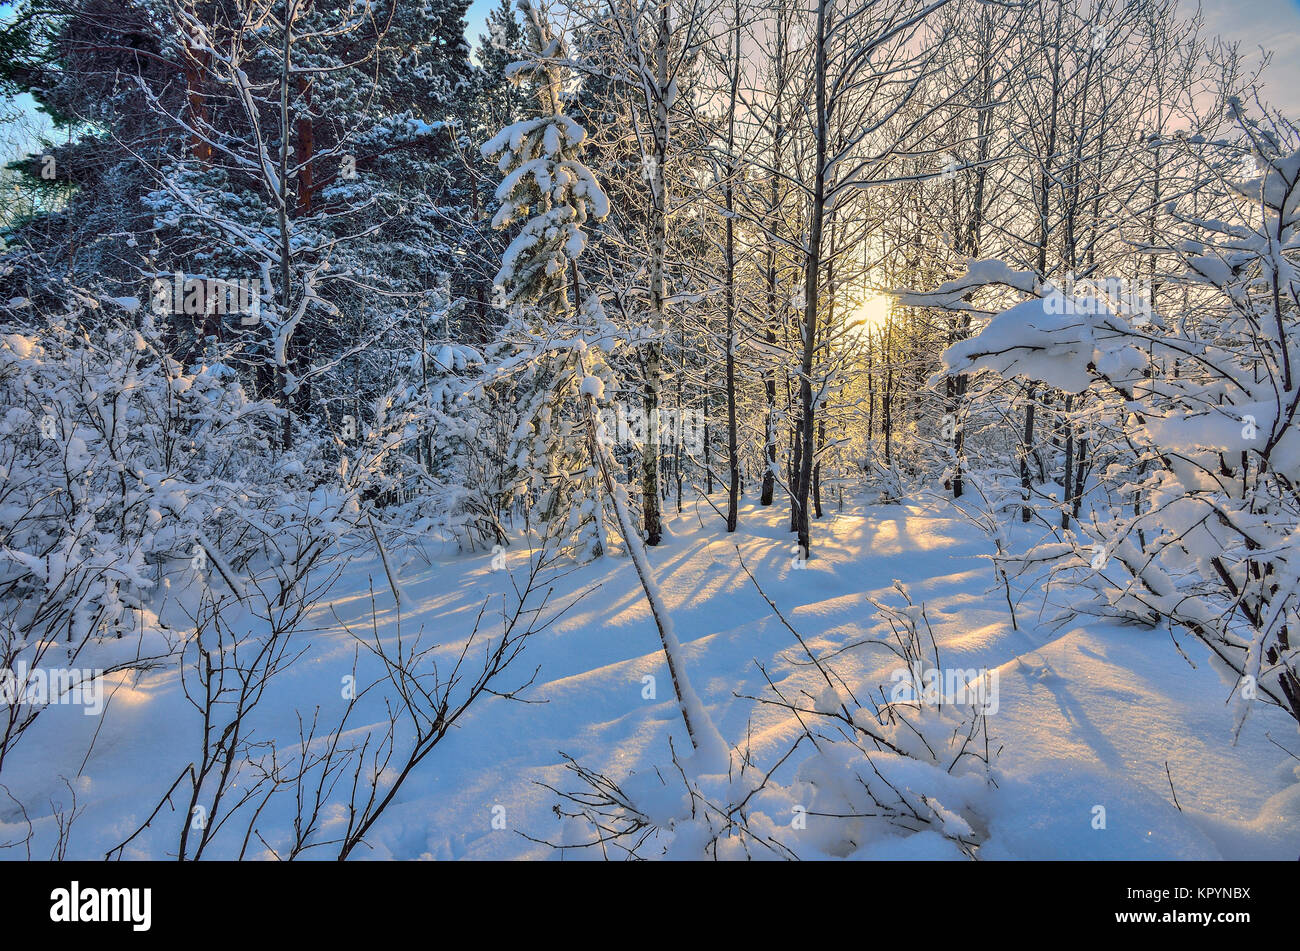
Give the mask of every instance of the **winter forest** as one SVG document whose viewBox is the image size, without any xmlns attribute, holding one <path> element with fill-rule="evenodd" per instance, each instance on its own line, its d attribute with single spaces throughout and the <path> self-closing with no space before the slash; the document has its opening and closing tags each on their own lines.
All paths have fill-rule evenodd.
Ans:
<svg viewBox="0 0 1300 951">
<path fill-rule="evenodd" d="M 1268 56 L 1218 36 L 1189 0 L 492 0 L 471 18 L 469 0 L 19 0 L 0 9 L 0 859 L 1289 859 L 1300 852 L 1300 141 Z"/>
</svg>

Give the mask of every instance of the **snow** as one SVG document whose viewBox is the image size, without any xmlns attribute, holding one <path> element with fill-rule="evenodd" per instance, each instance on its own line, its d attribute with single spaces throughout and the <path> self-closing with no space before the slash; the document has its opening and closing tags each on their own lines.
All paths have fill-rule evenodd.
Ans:
<svg viewBox="0 0 1300 951">
<path fill-rule="evenodd" d="M 0 334 L 0 343 L 13 352 L 18 359 L 30 359 L 37 346 L 35 339 L 29 336 L 12 333 Z"/>
<path fill-rule="evenodd" d="M 990 258 L 966 261 L 966 273 L 931 290 L 923 291 L 904 289 L 894 291 L 901 303 L 914 306 L 939 306 L 954 310 L 977 310 L 974 306 L 961 300 L 969 293 L 989 285 L 1000 285 L 1028 294 L 1038 294 L 1038 280 L 1032 271 L 1014 269 L 1002 260 Z"/>
<path fill-rule="evenodd" d="M 736 697 L 763 695 L 765 684 L 757 659 L 785 695 L 820 694 L 819 679 L 740 568 L 738 554 L 819 656 L 838 650 L 834 665 L 849 684 L 888 684 L 898 659 L 873 642 L 885 633 L 867 598 L 890 600 L 886 578 L 899 577 L 926 609 L 945 665 L 996 670 L 1000 679 L 1000 708 L 989 719 L 996 790 L 974 774 L 951 777 L 921 761 L 876 756 L 892 781 L 922 796 L 944 832 L 961 832 L 977 814 L 987 824 L 981 858 L 1213 858 L 1294 859 L 1300 851 L 1299 764 L 1269 739 L 1294 746 L 1295 726 L 1274 709 L 1258 708 L 1233 746 L 1225 688 L 1192 638 L 1104 621 L 1012 629 L 986 560 L 987 540 L 950 504 L 914 502 L 895 506 L 860 506 L 820 524 L 826 539 L 802 571 L 790 565 L 784 510 L 743 506 L 739 533 L 727 537 L 700 502 L 671 524 L 671 546 L 646 552 L 674 626 L 700 704 L 729 744 L 746 743 L 759 763 L 787 748 L 799 727 L 784 711 Z M 370 858 L 556 858 L 558 853 L 534 840 L 579 842 L 582 834 L 552 813 L 555 797 L 545 786 L 573 788 L 562 753 L 619 780 L 641 808 L 667 822 L 681 813 L 685 794 L 666 764 L 670 737 L 679 753 L 689 749 L 651 617 L 630 560 L 614 555 L 571 570 L 556 584 L 559 603 L 598 585 L 554 626 L 530 639 L 522 662 L 541 668 L 528 705 L 490 696 L 475 706 L 417 770 L 358 855 Z M 5 778 L 31 811 L 40 843 L 54 834 L 47 803 L 63 774 L 77 785 L 84 806 L 69 855 L 98 859 L 140 823 L 192 755 L 199 723 L 168 667 L 108 680 L 104 724 L 72 707 L 48 707 Z M 258 735 L 296 743 L 299 713 L 321 707 L 323 723 L 340 712 L 339 684 L 353 669 L 356 642 L 341 626 L 368 631 L 373 589 L 380 640 L 436 631 L 439 659 L 456 658 L 482 599 L 506 595 L 527 554 L 520 545 L 506 549 L 510 572 L 492 570 L 490 553 L 464 556 L 431 543 L 423 560 L 393 566 L 407 603 L 399 612 L 386 588 L 380 559 L 354 559 L 334 590 L 313 609 L 303 657 L 279 677 L 257 723 Z M 756 825 L 814 855 L 834 837 L 815 815 L 801 832 L 791 828 L 792 811 L 816 774 L 789 769 L 751 802 Z M 961 858 L 953 840 L 934 828 L 912 834 L 875 830 L 853 854 L 858 858 Z M 837 787 L 865 762 L 807 759 Z M 126 856 L 164 858 L 167 836 L 146 831 Z M 288 821 L 287 802 L 274 800 L 258 823 L 264 835 Z M 684 856 L 697 846 L 700 829 L 684 825 L 670 847 Z M 700 777 L 701 786 L 722 797 L 732 788 L 727 777 Z M 505 829 L 492 828 L 495 806 L 504 808 Z M 19 830 L 5 813 L 0 839 Z M 652 700 L 643 698 L 647 676 L 659 686 Z M 384 715 L 372 705 L 357 725 Z M 1095 828 L 1097 806 L 1104 807 L 1105 828 Z"/>
<path fill-rule="evenodd" d="M 107 300 L 129 313 L 136 313 L 140 309 L 141 303 L 138 297 L 132 296 L 117 297 L 107 298 Z"/>
<path fill-rule="evenodd" d="M 948 372 L 989 368 L 1005 376 L 1022 375 L 1029 379 L 1049 381 L 1055 386 L 1075 394 L 1085 391 L 1095 378 L 1088 368 L 1090 364 L 1111 378 L 1122 382 L 1146 364 L 1145 354 L 1130 345 L 1119 343 L 1129 326 L 1104 302 L 1093 297 L 1063 298 L 1051 296 L 1030 298 L 995 315 L 977 336 L 956 343 L 944 353 Z"/>
</svg>

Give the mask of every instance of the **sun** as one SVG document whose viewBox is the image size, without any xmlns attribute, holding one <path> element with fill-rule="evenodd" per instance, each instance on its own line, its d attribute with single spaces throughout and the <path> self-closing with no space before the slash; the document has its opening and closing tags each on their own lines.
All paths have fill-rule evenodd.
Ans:
<svg viewBox="0 0 1300 951">
<path fill-rule="evenodd" d="M 868 292 L 867 296 L 855 307 L 846 326 L 852 335 L 859 338 L 865 338 L 877 329 L 884 326 L 889 320 L 893 301 L 889 296 Z"/>
</svg>

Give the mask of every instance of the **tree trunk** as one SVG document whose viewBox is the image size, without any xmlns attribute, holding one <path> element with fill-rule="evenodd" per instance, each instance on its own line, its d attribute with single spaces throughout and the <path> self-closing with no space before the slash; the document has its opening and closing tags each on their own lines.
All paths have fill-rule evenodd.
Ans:
<svg viewBox="0 0 1300 951">
<path fill-rule="evenodd" d="M 1067 394 L 1064 403 L 1062 420 L 1065 431 L 1064 450 L 1064 465 L 1062 483 L 1062 498 L 1061 527 L 1063 531 L 1069 528 L 1070 518 L 1070 503 L 1074 480 L 1075 452 L 1075 439 L 1072 421 L 1069 417 L 1073 404 L 1073 394 Z"/>
<path fill-rule="evenodd" d="M 776 12 L 775 36 L 776 46 L 773 58 L 776 76 L 771 141 L 771 172 L 769 176 L 769 201 L 764 273 L 766 286 L 766 320 L 765 339 L 769 347 L 769 363 L 764 372 L 765 419 L 764 470 L 760 493 L 760 505 L 767 506 L 773 505 L 777 466 L 777 441 L 776 408 L 777 385 L 775 368 L 770 365 L 770 354 L 775 351 L 778 340 L 776 331 L 780 313 L 777 291 L 777 244 L 774 234 L 781 221 L 781 192 L 779 172 L 783 166 L 784 150 L 784 129 L 783 106 L 785 91 L 785 7 L 783 2 L 778 2 Z"/>
<path fill-rule="evenodd" d="M 1025 412 L 1023 436 L 1020 457 L 1020 469 L 1022 493 L 1022 522 L 1028 523 L 1031 519 L 1032 511 L 1030 506 L 1031 488 L 1031 471 L 1029 465 L 1029 455 L 1032 451 L 1034 436 L 1035 414 L 1035 386 L 1031 383 L 1028 389 L 1028 400 Z"/>
<path fill-rule="evenodd" d="M 725 288 L 726 348 L 725 367 L 727 408 L 729 485 L 726 523 L 728 532 L 734 532 L 738 524 L 738 508 L 740 488 L 736 394 L 736 351 L 738 342 L 735 283 L 734 184 L 737 171 L 734 162 L 735 134 L 735 121 L 740 75 L 741 54 L 740 50 L 741 10 L 738 0 L 734 5 L 735 19 L 733 33 L 733 60 L 731 66 L 730 105 L 728 122 L 726 179 L 724 197 L 726 211 L 725 234 Z"/>
<path fill-rule="evenodd" d="M 648 546 L 657 546 L 662 540 L 660 456 L 660 421 L 662 362 L 662 341 L 666 328 L 666 289 L 665 268 L 668 204 L 665 168 L 670 134 L 668 95 L 669 86 L 668 51 L 671 35 L 668 3 L 660 4 L 655 48 L 655 92 L 653 112 L 654 161 L 650 170 L 652 207 L 651 212 L 650 283 L 652 334 L 645 363 L 644 405 L 648 431 L 642 458 L 643 521 Z"/>
<path fill-rule="evenodd" d="M 799 440 L 800 454 L 795 497 L 796 531 L 800 548 L 810 554 L 809 499 L 814 451 L 814 419 L 816 408 L 813 403 L 812 374 L 817 343 L 819 278 L 821 265 L 821 245 L 826 198 L 828 118 L 827 111 L 827 20 L 829 0 L 818 0 L 815 42 L 815 101 L 816 117 L 814 175 L 804 267 L 804 312 L 802 324 L 802 354 L 799 385 L 800 417 Z"/>
</svg>

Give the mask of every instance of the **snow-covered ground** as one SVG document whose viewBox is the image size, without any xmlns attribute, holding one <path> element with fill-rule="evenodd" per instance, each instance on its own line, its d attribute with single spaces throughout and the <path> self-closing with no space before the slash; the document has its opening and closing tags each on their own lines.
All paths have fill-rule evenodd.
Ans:
<svg viewBox="0 0 1300 951">
<path fill-rule="evenodd" d="M 784 694 L 817 693 L 817 675 L 739 565 L 740 556 L 815 653 L 834 656 L 831 665 L 850 683 L 889 686 L 899 660 L 875 643 L 884 630 L 868 597 L 895 604 L 894 578 L 926 607 L 944 666 L 997 669 L 1000 692 L 996 712 L 988 717 L 997 787 L 984 798 L 988 827 L 982 858 L 1220 858 L 1295 859 L 1300 853 L 1300 771 L 1295 726 L 1279 712 L 1259 705 L 1232 746 L 1228 689 L 1193 638 L 1104 622 L 1054 624 L 1032 591 L 1020 606 L 1021 631 L 1014 631 L 987 555 L 988 540 L 944 502 L 829 508 L 815 529 L 816 556 L 805 564 L 792 554 L 785 507 L 742 507 L 740 532 L 728 537 L 707 502 L 695 502 L 671 522 L 671 537 L 650 555 L 682 643 L 690 677 L 728 743 L 748 742 L 757 762 L 771 761 L 792 743 L 799 725 L 781 709 L 736 697 L 766 692 L 760 661 Z M 651 617 L 629 559 L 616 552 L 559 579 L 556 603 L 593 588 L 560 622 L 530 639 L 514 678 L 539 670 L 525 703 L 485 696 L 411 776 L 356 858 L 547 858 L 559 854 L 535 840 L 560 841 L 562 831 L 550 786 L 574 787 L 560 751 L 613 778 L 668 758 L 669 735 L 679 751 L 689 749 Z M 103 721 L 72 707 L 48 708 L 6 768 L 5 782 L 38 829 L 32 852 L 39 858 L 54 834 L 48 801 L 71 805 L 63 776 L 76 788 L 79 808 L 68 857 L 99 858 L 138 827 L 196 751 L 199 720 L 180 691 L 173 665 L 116 688 Z M 298 720 L 320 706 L 324 723 L 342 711 L 339 682 L 351 671 L 356 642 L 339 622 L 364 632 L 371 623 L 372 588 L 381 638 L 396 639 L 398 612 L 378 560 L 351 562 L 330 601 L 316 606 L 301 660 L 276 678 L 255 719 L 257 737 L 296 741 Z M 508 572 L 492 570 L 492 556 L 434 548 L 401 568 L 403 638 L 422 630 L 449 658 L 469 631 L 485 596 L 509 592 Z M 126 857 L 164 857 L 183 818 L 178 804 L 126 849 Z M 878 841 L 858 857 L 949 856 L 928 833 Z M 12 803 L 0 799 L 0 841 L 21 836 L 25 827 Z M 259 828 L 287 821 L 288 796 L 269 805 Z M 507 563 L 516 571 L 527 553 L 512 548 Z M 646 677 L 655 677 L 655 699 L 646 699 Z"/>
</svg>

